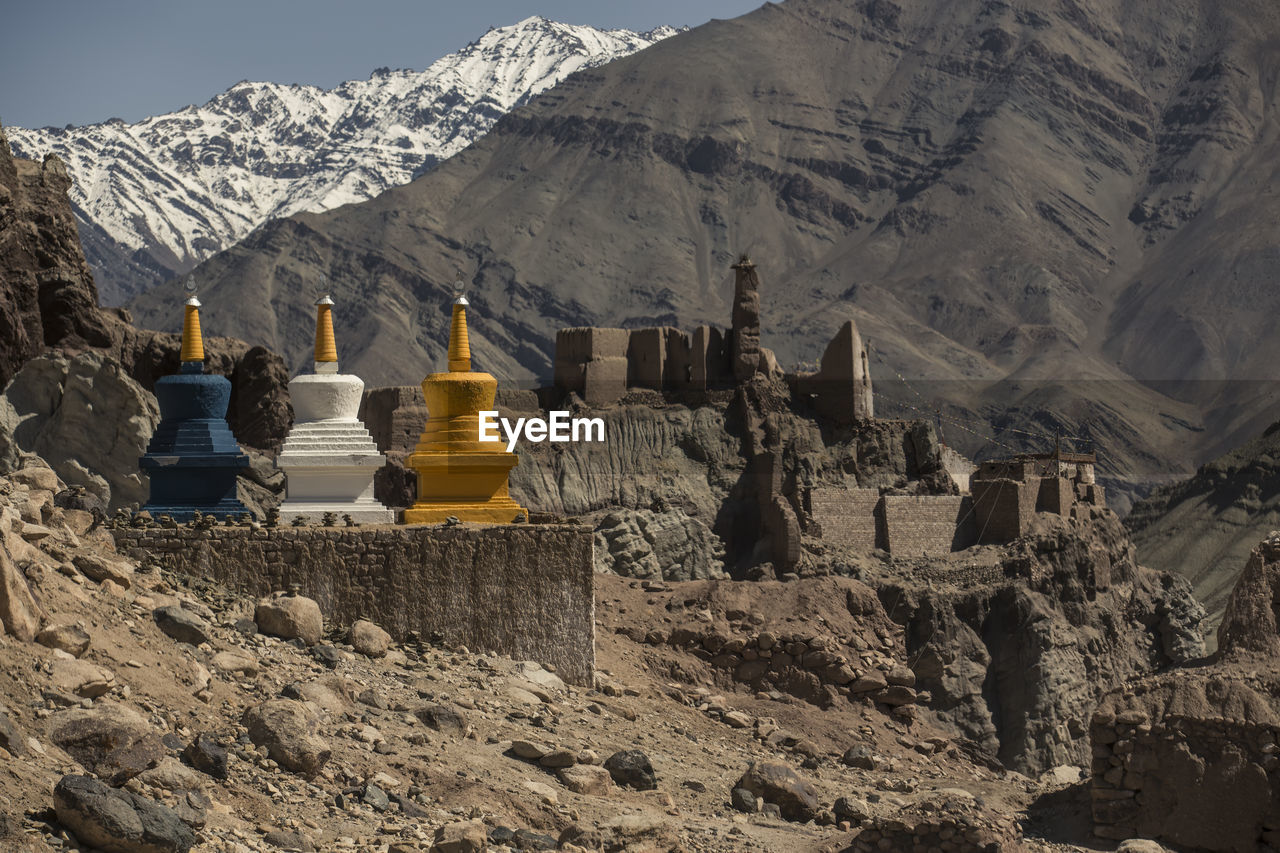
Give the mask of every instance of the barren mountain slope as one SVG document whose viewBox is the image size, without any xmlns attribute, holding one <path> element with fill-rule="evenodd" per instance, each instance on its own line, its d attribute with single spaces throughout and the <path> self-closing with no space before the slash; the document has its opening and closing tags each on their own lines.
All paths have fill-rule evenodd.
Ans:
<svg viewBox="0 0 1280 853">
<path fill-rule="evenodd" d="M 275 222 L 201 267 L 211 327 L 278 348 L 299 368 L 310 342 L 309 285 L 323 273 L 342 286 L 345 364 L 374 383 L 416 382 L 441 356 L 446 333 L 444 302 L 460 279 L 476 307 L 472 334 L 479 364 L 506 377 L 549 376 L 554 330 L 564 325 L 722 322 L 729 316 L 727 266 L 738 251 L 749 250 L 763 271 L 767 344 L 787 363 L 816 357 L 840 320 L 853 315 L 872 346 L 882 390 L 899 372 L 910 378 L 1011 380 L 975 398 L 967 386 L 940 386 L 936 396 L 993 419 L 1010 404 L 1025 408 L 1021 422 L 1106 438 L 1114 474 L 1131 482 L 1166 478 L 1259 428 L 1270 400 L 1213 382 L 1149 391 L 1131 380 L 1265 378 L 1275 355 L 1266 335 L 1277 294 L 1260 286 L 1275 268 L 1276 250 L 1267 223 L 1280 219 L 1271 185 L 1277 146 L 1275 48 L 1280 45 L 1280 10 L 1263 0 L 1187 0 L 1157 5 L 1100 0 L 1008 4 L 981 0 L 837 2 L 788 1 L 730 21 L 716 21 L 604 67 L 580 73 L 500 121 L 489 135 L 415 182 L 362 205 Z M 140 319 L 153 326 L 172 321 L 171 295 L 156 291 L 133 304 Z"/>
<path fill-rule="evenodd" d="M 1192 478 L 1159 489 L 1136 505 L 1127 521 L 1141 561 L 1186 576 L 1192 583 L 1196 595 L 1208 612 L 1206 636 L 1212 640 L 1228 599 L 1252 548 L 1280 525 L 1280 425 L 1274 425 L 1256 439 L 1201 467 Z"/>
</svg>

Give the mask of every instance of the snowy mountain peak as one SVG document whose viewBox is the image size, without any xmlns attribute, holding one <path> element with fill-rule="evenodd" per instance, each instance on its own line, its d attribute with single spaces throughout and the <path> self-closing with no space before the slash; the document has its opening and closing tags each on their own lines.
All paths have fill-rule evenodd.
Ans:
<svg viewBox="0 0 1280 853">
<path fill-rule="evenodd" d="M 329 90 L 310 85 L 241 81 L 206 102 L 130 124 L 117 119 L 81 127 L 6 130 L 17 155 L 37 159 L 52 150 L 66 162 L 73 179 L 71 198 L 81 223 L 81 234 L 104 304 L 118 304 L 231 245 L 269 219 L 366 200 L 425 171 L 481 137 L 503 115 L 576 71 L 627 56 L 679 31 L 669 26 L 642 33 L 565 24 L 536 16 L 489 31 L 457 52 L 439 59 L 423 71 L 378 69 L 367 79 L 347 81 Z"/>
</svg>

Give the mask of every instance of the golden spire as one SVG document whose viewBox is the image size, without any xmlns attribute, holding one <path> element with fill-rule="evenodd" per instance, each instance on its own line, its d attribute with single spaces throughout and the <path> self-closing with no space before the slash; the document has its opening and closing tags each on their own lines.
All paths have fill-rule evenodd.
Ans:
<svg viewBox="0 0 1280 853">
<path fill-rule="evenodd" d="M 314 356 L 314 361 L 318 364 L 336 364 L 338 360 L 331 311 L 333 301 L 328 294 L 324 294 L 316 301 L 317 311 Z"/>
<path fill-rule="evenodd" d="M 471 372 L 471 364 L 465 308 L 470 304 L 464 296 L 458 296 L 453 305 L 452 321 L 448 354 L 448 366 L 449 372 Z"/>
<path fill-rule="evenodd" d="M 198 310 L 201 304 L 196 295 L 196 287 L 193 276 L 189 276 L 184 289 L 189 295 L 185 303 L 185 308 L 180 359 L 182 363 L 203 362 L 205 358 Z"/>
</svg>

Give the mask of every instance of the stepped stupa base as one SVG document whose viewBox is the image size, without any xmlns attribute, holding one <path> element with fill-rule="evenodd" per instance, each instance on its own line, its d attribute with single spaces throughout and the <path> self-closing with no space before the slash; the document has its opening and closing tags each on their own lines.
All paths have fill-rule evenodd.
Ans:
<svg viewBox="0 0 1280 853">
<path fill-rule="evenodd" d="M 231 498 L 212 504 L 146 504 L 140 509 L 147 512 L 156 520 L 165 515 L 170 516 L 174 521 L 186 523 L 194 519 L 196 512 L 206 516 L 212 515 L 220 520 L 230 517 L 234 520 L 238 520 L 242 513 L 252 515 L 251 510 L 237 499 Z"/>
<path fill-rule="evenodd" d="M 285 501 L 278 507 L 281 524 L 288 525 L 295 517 L 302 516 L 311 524 L 322 524 L 324 515 L 330 512 L 335 514 L 338 526 L 342 526 L 344 522 L 343 515 L 349 515 L 353 521 L 362 524 L 394 524 L 396 520 L 396 512 L 375 501 L 364 503 L 331 503 L 300 501 Z"/>
<path fill-rule="evenodd" d="M 528 510 L 508 497 L 482 502 L 441 502 L 417 503 L 403 511 L 402 524 L 442 524 L 451 516 L 465 522 L 500 524 L 512 523 L 517 517 L 524 522 L 528 522 Z"/>
</svg>

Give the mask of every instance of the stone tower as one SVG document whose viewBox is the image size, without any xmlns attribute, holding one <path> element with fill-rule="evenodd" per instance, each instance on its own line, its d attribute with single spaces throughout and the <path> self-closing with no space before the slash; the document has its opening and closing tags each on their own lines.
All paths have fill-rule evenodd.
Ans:
<svg viewBox="0 0 1280 853">
<path fill-rule="evenodd" d="M 738 382 L 746 381 L 759 371 L 761 364 L 759 279 L 754 263 L 744 254 L 732 267 L 735 271 L 735 291 L 732 311 L 731 350 L 730 359 L 734 379 Z"/>
</svg>

